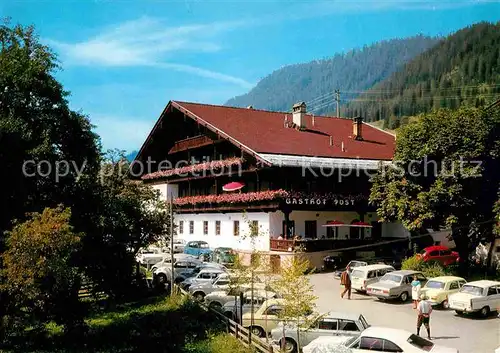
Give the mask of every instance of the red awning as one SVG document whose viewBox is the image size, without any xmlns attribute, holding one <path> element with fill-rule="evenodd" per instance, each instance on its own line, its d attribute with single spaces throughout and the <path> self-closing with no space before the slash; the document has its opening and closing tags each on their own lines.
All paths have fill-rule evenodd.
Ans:
<svg viewBox="0 0 500 353">
<path fill-rule="evenodd" d="M 225 185 L 224 185 L 222 189 L 225 191 L 236 191 L 242 189 L 245 185 L 244 183 L 236 182 L 232 182 Z"/>
<path fill-rule="evenodd" d="M 372 228 L 372 224 L 371 226 L 370 224 L 365 222 L 359 221 L 360 222 L 355 222 L 349 225 L 352 227 L 359 227 L 368 228 Z"/>
<path fill-rule="evenodd" d="M 336 220 L 332 221 L 330 221 L 323 225 L 321 226 L 326 227 L 336 227 L 345 226 L 346 224 L 344 222 Z"/>
</svg>

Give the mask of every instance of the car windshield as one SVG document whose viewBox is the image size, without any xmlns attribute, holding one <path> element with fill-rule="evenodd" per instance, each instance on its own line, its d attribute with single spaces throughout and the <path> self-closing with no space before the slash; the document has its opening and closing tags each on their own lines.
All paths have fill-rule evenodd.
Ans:
<svg viewBox="0 0 500 353">
<path fill-rule="evenodd" d="M 346 347 L 349 347 L 360 337 L 354 336 L 349 338 L 342 344 Z"/>
<path fill-rule="evenodd" d="M 420 252 L 421 255 L 425 255 L 427 251 L 425 249 Z"/>
<path fill-rule="evenodd" d="M 423 338 L 413 334 L 408 338 L 407 342 L 416 347 L 422 350 L 427 352 L 431 351 L 434 345 L 433 343 Z"/>
<path fill-rule="evenodd" d="M 431 280 L 429 281 L 428 281 L 425 287 L 427 288 L 436 289 L 444 289 L 445 285 L 445 283 L 438 281 Z"/>
<path fill-rule="evenodd" d="M 368 328 L 370 326 L 367 322 L 363 315 L 362 316 L 361 314 L 359 319 L 362 324 L 364 328 Z"/>
<path fill-rule="evenodd" d="M 483 289 L 483 288 L 471 285 L 467 285 L 466 283 L 460 290 L 461 293 L 464 293 L 476 295 L 482 295 Z"/>
<path fill-rule="evenodd" d="M 200 248 L 207 249 L 209 248 L 209 245 L 206 243 L 200 243 L 199 246 Z"/>
<path fill-rule="evenodd" d="M 353 270 L 351 274 L 353 276 L 351 277 L 356 277 L 360 278 L 364 277 L 363 274 L 363 272 L 359 270 Z"/>
<path fill-rule="evenodd" d="M 402 278 L 401 276 L 389 273 L 385 275 L 381 278 L 381 281 L 385 281 L 389 282 L 400 283 Z"/>
<path fill-rule="evenodd" d="M 350 263 L 350 267 L 358 267 L 365 266 L 366 264 L 365 262 L 353 261 Z"/>
</svg>

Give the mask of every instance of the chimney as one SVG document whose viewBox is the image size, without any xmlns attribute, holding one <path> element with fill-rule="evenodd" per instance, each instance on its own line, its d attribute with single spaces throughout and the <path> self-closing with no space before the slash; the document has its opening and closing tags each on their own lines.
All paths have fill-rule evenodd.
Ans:
<svg viewBox="0 0 500 353">
<path fill-rule="evenodd" d="M 353 119 L 353 136 L 355 140 L 363 140 L 362 133 L 362 126 L 363 124 L 362 119 L 363 121 L 362 117 L 356 117 L 354 118 Z"/>
<path fill-rule="evenodd" d="M 292 109 L 293 111 L 293 122 L 296 127 L 300 129 L 304 129 L 305 127 L 306 104 L 305 102 L 300 102 L 295 104 L 294 104 Z"/>
</svg>

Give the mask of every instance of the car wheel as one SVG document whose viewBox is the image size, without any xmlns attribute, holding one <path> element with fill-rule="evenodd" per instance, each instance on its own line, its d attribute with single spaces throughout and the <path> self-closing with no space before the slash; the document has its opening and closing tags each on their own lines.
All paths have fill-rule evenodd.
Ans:
<svg viewBox="0 0 500 353">
<path fill-rule="evenodd" d="M 203 301 L 205 296 L 206 295 L 202 292 L 197 292 L 193 294 L 193 296 L 196 300 L 201 301 Z"/>
<path fill-rule="evenodd" d="M 283 347 L 285 353 L 295 353 L 297 350 L 297 345 L 295 341 L 293 339 L 289 338 L 285 338 L 285 340 L 283 343 L 283 338 L 280 342 L 280 348 Z"/>
<path fill-rule="evenodd" d="M 264 337 L 264 330 L 260 327 L 256 326 L 252 326 L 254 327 L 251 327 L 251 331 L 252 335 L 253 335 L 260 337 Z"/>
<path fill-rule="evenodd" d="M 165 284 L 167 281 L 167 276 L 165 274 L 161 273 L 157 275 L 157 280 L 159 284 Z"/>
<path fill-rule="evenodd" d="M 227 311 L 223 313 L 224 316 L 234 321 L 235 319 L 235 314 L 234 316 L 233 312 L 229 311 Z"/>
<path fill-rule="evenodd" d="M 490 312 L 490 310 L 488 306 L 483 307 L 480 311 L 480 315 L 484 318 L 489 316 Z"/>
<path fill-rule="evenodd" d="M 215 310 L 219 310 L 218 311 L 222 308 L 222 305 L 218 302 L 211 302 L 209 306 L 211 306 L 209 307 Z"/>
<path fill-rule="evenodd" d="M 441 304 L 441 305 L 443 309 L 447 309 L 449 308 L 449 304 L 448 300 L 445 299 Z"/>
<path fill-rule="evenodd" d="M 455 310 L 456 314 L 460 316 L 463 315 L 463 311 L 457 310 Z"/>
<path fill-rule="evenodd" d="M 408 299 L 408 294 L 407 292 L 403 292 L 400 296 L 400 298 L 402 302 L 406 302 Z"/>
</svg>

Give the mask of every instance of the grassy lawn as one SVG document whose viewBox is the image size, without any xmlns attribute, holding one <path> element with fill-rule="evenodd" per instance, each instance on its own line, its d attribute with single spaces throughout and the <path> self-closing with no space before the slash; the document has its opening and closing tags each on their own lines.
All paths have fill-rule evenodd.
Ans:
<svg viewBox="0 0 500 353">
<path fill-rule="evenodd" d="M 104 353 L 133 352 L 202 353 L 246 353 L 250 351 L 224 332 L 224 327 L 219 324 L 211 314 L 207 312 L 191 301 L 179 298 L 151 298 L 138 302 L 118 306 L 112 310 L 97 310 L 90 314 L 86 320 L 87 328 L 76 332 L 64 333 L 63 328 L 55 324 L 47 325 L 45 332 L 28 332 L 21 337 L 13 338 L 11 344 L 7 347 L 2 347 L 1 352 L 38 352 L 43 353 L 54 352 L 100 352 Z"/>
</svg>

